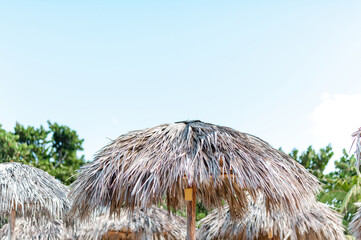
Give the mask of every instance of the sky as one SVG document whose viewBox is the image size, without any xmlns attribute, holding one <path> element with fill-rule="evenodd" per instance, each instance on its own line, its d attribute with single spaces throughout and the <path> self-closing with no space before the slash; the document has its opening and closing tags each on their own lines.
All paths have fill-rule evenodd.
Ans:
<svg viewBox="0 0 361 240">
<path fill-rule="evenodd" d="M 189 1 L 36 1 L 0 1 L 0 123 L 6 130 L 12 130 L 16 122 L 26 125 L 45 126 L 47 120 L 72 127 L 84 140 L 84 152 L 86 159 L 91 160 L 94 153 L 113 139 L 129 131 L 177 121 L 196 119 L 233 128 L 262 138 L 276 148 L 282 147 L 287 153 L 295 147 L 303 151 L 310 145 L 320 149 L 331 143 L 335 152 L 334 160 L 340 156 L 343 148 L 349 151 L 352 142 L 351 133 L 361 126 L 361 27 L 360 1 Z M 328 171 L 334 167 L 330 164 Z"/>
</svg>

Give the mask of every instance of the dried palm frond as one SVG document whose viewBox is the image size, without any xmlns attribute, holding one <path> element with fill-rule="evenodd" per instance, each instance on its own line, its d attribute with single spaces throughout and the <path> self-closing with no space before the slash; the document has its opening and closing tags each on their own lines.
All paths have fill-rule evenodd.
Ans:
<svg viewBox="0 0 361 240">
<path fill-rule="evenodd" d="M 351 147 L 352 149 L 353 144 L 356 144 L 356 148 L 355 152 L 356 156 L 356 163 L 357 171 L 359 171 L 361 159 L 361 128 L 358 129 L 358 130 L 351 134 L 354 139 Z"/>
<path fill-rule="evenodd" d="M 70 204 L 67 198 L 68 188 L 62 184 L 52 176 L 42 170 L 20 163 L 11 162 L 9 163 L 0 163 L 0 214 L 3 218 L 7 216 L 15 206 L 17 216 L 32 217 L 39 219 L 49 219 L 61 217 L 70 209 Z"/>
<path fill-rule="evenodd" d="M 361 203 L 357 203 L 355 204 L 359 207 L 357 211 L 349 225 L 349 230 L 353 235 L 356 239 L 361 240 L 361 207 L 360 209 Z M 359 172 L 361 161 L 361 128 L 358 129 L 358 130 L 351 134 L 354 139 L 351 147 L 352 149 L 353 144 L 356 144 L 356 148 L 355 152 L 356 156 L 356 167 L 358 172 Z"/>
<path fill-rule="evenodd" d="M 75 200 L 69 216 L 85 220 L 93 210 L 109 207 L 111 213 L 117 212 L 121 208 L 147 207 L 154 203 L 160 203 L 166 195 L 169 205 L 178 210 L 184 202 L 184 189 L 192 185 L 196 187 L 197 198 L 207 207 L 222 207 L 224 199 L 232 206 L 231 212 L 241 211 L 247 207 L 245 190 L 253 197 L 261 192 L 265 195 L 267 206 L 276 209 L 281 208 L 291 212 L 301 208 L 302 204 L 310 199 L 314 199 L 314 195 L 319 189 L 319 181 L 303 167 L 286 154 L 273 148 L 266 142 L 256 137 L 230 128 L 197 121 L 188 121 L 170 124 L 166 124 L 144 130 L 134 131 L 121 136 L 99 151 L 95 156 L 94 161 L 82 167 L 80 174 L 72 186 L 71 197 Z"/>
<path fill-rule="evenodd" d="M 341 218 L 338 213 L 330 209 L 327 205 L 317 202 L 311 205 L 302 212 L 292 215 L 279 211 L 275 211 L 271 213 L 267 214 L 267 210 L 263 201 L 257 201 L 255 205 L 253 202 L 249 204 L 249 212 L 240 219 L 231 219 L 229 206 L 213 210 L 210 214 L 200 221 L 201 226 L 197 234 L 197 239 L 212 240 L 230 239 L 249 240 L 259 240 L 271 238 L 277 240 L 295 240 L 299 239 L 318 240 L 344 240 L 343 227 Z"/>
<path fill-rule="evenodd" d="M 173 215 L 168 215 L 168 211 L 153 207 L 146 210 L 142 209 L 138 209 L 134 212 L 131 212 L 124 209 L 120 211 L 119 215 L 111 217 L 104 216 L 97 217 L 92 224 L 83 225 L 77 232 L 77 240 L 99 240 L 108 237 L 112 234 L 119 237 L 115 239 L 124 239 L 126 235 L 130 240 L 131 238 L 144 240 L 149 239 L 156 239 L 163 240 L 167 239 L 172 240 L 181 240 L 186 238 L 186 220 L 181 217 Z"/>
<path fill-rule="evenodd" d="M 355 238 L 357 240 L 361 240 L 361 208 L 361 203 L 356 203 L 357 207 L 359 207 L 356 213 L 352 219 L 349 225 L 349 230 Z"/>
<path fill-rule="evenodd" d="M 70 240 L 75 239 L 67 230 L 60 220 L 55 220 L 47 222 L 42 222 L 41 226 L 34 222 L 29 222 L 29 219 L 18 219 L 14 230 L 15 234 L 15 240 Z M 0 230 L 0 240 L 8 240 L 8 233 L 9 227 L 6 223 Z"/>
</svg>

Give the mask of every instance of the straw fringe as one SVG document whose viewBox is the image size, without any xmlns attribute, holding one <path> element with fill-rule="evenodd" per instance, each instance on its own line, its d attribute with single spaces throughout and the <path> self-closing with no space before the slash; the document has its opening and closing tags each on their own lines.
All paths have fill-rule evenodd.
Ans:
<svg viewBox="0 0 361 240">
<path fill-rule="evenodd" d="M 234 215 L 236 210 L 240 212 L 247 208 L 245 190 L 253 197 L 261 192 L 265 195 L 268 207 L 276 209 L 281 208 L 291 212 L 302 209 L 302 204 L 314 198 L 314 194 L 319 191 L 319 181 L 302 166 L 285 154 L 273 148 L 266 142 L 254 136 L 236 131 L 230 128 L 197 121 L 191 121 L 162 125 L 148 129 L 130 132 L 121 136 L 106 146 L 95 155 L 94 161 L 82 167 L 78 178 L 72 185 L 72 190 L 70 196 L 75 200 L 69 216 L 85 220 L 93 210 L 109 207 L 111 213 L 116 213 L 121 208 L 149 207 L 152 203 L 160 203 L 166 195 L 170 206 L 177 209 L 184 204 L 184 189 L 193 184 L 197 187 L 197 199 L 202 201 L 206 207 L 221 207 L 224 200 L 234 207 L 230 209 Z"/>
<path fill-rule="evenodd" d="M 361 240 L 361 208 L 361 203 L 355 203 L 355 204 L 358 208 L 358 209 L 349 225 L 349 230 L 355 238 L 357 240 Z"/>
<path fill-rule="evenodd" d="M 257 204 L 250 203 L 249 207 L 249 211 L 244 217 L 237 220 L 232 220 L 230 214 L 228 205 L 223 208 L 214 210 L 206 217 L 200 221 L 201 226 L 197 233 L 197 239 L 210 240 L 232 239 L 247 240 L 268 239 L 268 235 L 271 230 L 273 239 L 277 240 L 281 240 L 285 239 L 290 240 L 304 239 L 313 240 L 342 240 L 346 239 L 343 233 L 343 227 L 340 215 L 336 212 L 330 209 L 327 205 L 317 202 L 312 205 L 302 213 L 291 215 L 278 211 L 268 214 L 264 202 L 258 200 Z"/>
<path fill-rule="evenodd" d="M 351 147 L 351 149 L 354 143 L 356 146 L 355 155 L 356 153 L 356 163 L 357 171 L 359 171 L 361 159 L 361 128 L 358 129 L 358 130 L 351 134 L 353 135 L 351 135 L 354 139 Z"/>
<path fill-rule="evenodd" d="M 359 208 L 353 218 L 349 225 L 349 230 L 357 240 L 361 240 L 361 203 L 356 203 L 356 204 Z M 351 134 L 354 139 L 351 147 L 351 149 L 354 143 L 356 146 L 355 155 L 356 153 L 356 165 L 358 173 L 359 173 L 361 158 L 361 128 L 358 129 L 358 130 Z"/>
<path fill-rule="evenodd" d="M 77 240 L 99 240 L 104 238 L 109 231 L 121 232 L 128 234 L 133 234 L 138 237 L 136 239 L 144 240 L 148 239 L 171 240 L 181 240 L 186 238 L 186 220 L 181 217 L 173 215 L 168 215 L 168 211 L 153 207 L 146 210 L 142 209 L 142 210 L 137 209 L 134 213 L 128 211 L 124 209 L 116 216 L 109 218 L 105 216 L 97 217 L 92 224 L 83 225 L 77 232 Z"/>
<path fill-rule="evenodd" d="M 33 219 L 31 223 L 29 220 L 21 219 L 17 219 L 14 231 L 15 233 L 15 240 L 69 240 L 76 239 L 72 235 L 68 233 L 67 229 L 64 226 L 60 220 L 54 220 L 49 222 L 45 222 L 39 226 Z M 8 233 L 9 227 L 6 223 L 0 230 L 0 240 L 8 240 Z"/>
</svg>

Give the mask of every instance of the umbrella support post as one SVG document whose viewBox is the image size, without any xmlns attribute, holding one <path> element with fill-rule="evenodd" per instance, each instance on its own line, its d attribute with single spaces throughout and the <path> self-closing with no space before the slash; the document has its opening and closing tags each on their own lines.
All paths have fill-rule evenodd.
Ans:
<svg viewBox="0 0 361 240">
<path fill-rule="evenodd" d="M 192 188 L 186 190 L 191 190 L 191 198 L 190 202 L 186 197 L 187 205 L 187 240 L 195 240 L 196 238 L 196 195 L 196 190 L 195 186 L 192 186 Z"/>
<path fill-rule="evenodd" d="M 16 212 L 15 205 L 14 205 L 9 215 L 8 223 L 9 223 L 8 240 L 13 240 L 15 239 L 14 232 L 15 224 Z"/>
</svg>

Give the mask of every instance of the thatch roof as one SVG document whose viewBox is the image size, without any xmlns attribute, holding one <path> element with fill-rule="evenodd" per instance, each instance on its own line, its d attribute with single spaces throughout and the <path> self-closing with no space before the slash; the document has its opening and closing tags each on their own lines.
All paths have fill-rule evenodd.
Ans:
<svg viewBox="0 0 361 240">
<path fill-rule="evenodd" d="M 357 240 L 361 240 L 361 203 L 357 203 L 355 204 L 359 207 L 356 213 L 352 219 L 352 220 L 349 225 L 349 230 L 356 239 Z"/>
<path fill-rule="evenodd" d="M 77 240 L 99 240 L 112 234 L 118 236 L 118 239 L 124 239 L 126 235 L 130 239 L 139 239 L 143 240 L 148 239 L 157 239 L 161 240 L 165 239 L 174 240 L 178 240 L 185 239 L 186 235 L 186 220 L 181 217 L 173 215 L 168 215 L 168 211 L 153 207 L 146 210 L 137 209 L 134 213 L 123 209 L 118 215 L 111 218 L 105 216 L 97 217 L 92 224 L 83 225 L 77 232 Z M 123 236 L 123 238 L 119 237 Z"/>
<path fill-rule="evenodd" d="M 166 195 L 169 205 L 177 209 L 184 203 L 184 189 L 191 185 L 195 186 L 197 198 L 203 202 L 206 207 L 221 207 L 224 200 L 234 207 L 230 211 L 241 211 L 246 208 L 246 191 L 253 196 L 263 192 L 268 206 L 276 209 L 281 208 L 294 212 L 308 198 L 313 198 L 319 187 L 319 181 L 303 167 L 286 154 L 273 148 L 266 142 L 252 135 L 242 133 L 230 128 L 197 121 L 190 121 L 162 125 L 142 130 L 130 132 L 121 136 L 99 151 L 95 156 L 94 161 L 82 167 L 80 174 L 72 186 L 71 196 L 75 200 L 70 215 L 85 220 L 93 210 L 105 207 L 110 207 L 110 213 L 116 212 L 122 207 L 132 208 L 149 206 L 153 203 L 159 203 Z"/>
<path fill-rule="evenodd" d="M 70 240 L 75 238 L 70 234 L 69 234 L 67 230 L 61 221 L 55 220 L 47 222 L 43 222 L 43 223 L 39 225 L 35 222 L 29 222 L 29 220 L 21 219 L 17 219 L 14 231 L 15 233 L 15 240 Z M 8 240 L 8 233 L 9 227 L 6 223 L 0 230 L 0 240 Z"/>
<path fill-rule="evenodd" d="M 14 205 L 16 208 L 16 214 L 21 216 L 30 217 L 34 216 L 39 219 L 44 218 L 49 219 L 63 216 L 70 208 L 70 204 L 67 198 L 68 188 L 62 184 L 52 176 L 45 172 L 39 169 L 20 163 L 10 162 L 12 163 L 0 163 L 0 216 L 7 216 L 13 207 Z"/>
<path fill-rule="evenodd" d="M 359 170 L 361 162 L 361 128 L 358 129 L 358 130 L 351 134 L 354 139 L 352 146 L 354 143 L 356 146 L 355 155 L 356 153 L 356 165 L 358 170 Z"/>
<path fill-rule="evenodd" d="M 349 225 L 349 230 L 353 235 L 355 238 L 361 240 L 361 203 L 356 203 L 356 204 L 359 208 L 353 218 Z M 356 166 L 359 171 L 361 160 L 361 128 L 360 128 L 352 134 L 352 136 L 354 139 L 353 144 L 356 144 L 356 148 L 355 152 L 356 156 Z"/>
<path fill-rule="evenodd" d="M 250 203 L 249 208 L 249 212 L 242 218 L 236 220 L 232 220 L 228 206 L 218 209 L 213 210 L 210 214 L 200 221 L 201 226 L 197 234 L 197 239 L 212 240 L 228 239 L 247 240 L 257 240 L 268 239 L 269 235 L 275 240 L 295 240 L 299 239 L 316 240 L 344 240 L 343 227 L 341 218 L 338 213 L 330 209 L 327 205 L 317 202 L 309 206 L 309 208 L 304 210 L 304 213 L 299 213 L 294 215 L 286 214 L 281 211 L 277 211 L 267 214 L 266 207 L 262 201 L 258 201 L 257 204 Z"/>
</svg>

